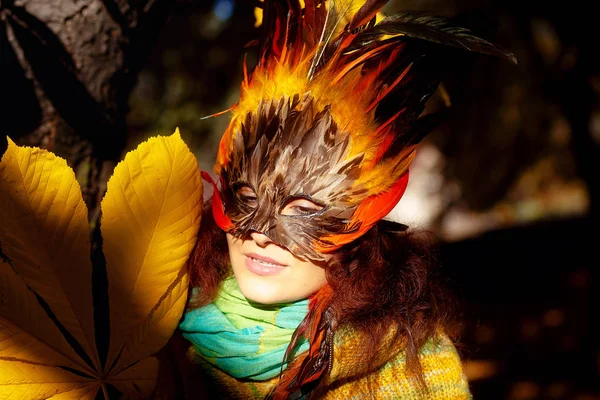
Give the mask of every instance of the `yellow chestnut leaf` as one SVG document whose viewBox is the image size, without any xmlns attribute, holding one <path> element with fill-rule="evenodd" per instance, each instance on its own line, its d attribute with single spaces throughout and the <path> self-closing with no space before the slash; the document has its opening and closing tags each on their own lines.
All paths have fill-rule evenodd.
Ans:
<svg viewBox="0 0 600 400">
<path fill-rule="evenodd" d="M 92 379 L 77 375 L 62 367 L 73 363 L 45 344 L 6 320 L 0 317 L 0 398 L 19 399 L 25 399 L 29 400 L 54 398 L 55 395 L 71 393 L 72 391 L 92 386 L 99 387 Z"/>
<path fill-rule="evenodd" d="M 201 218 L 202 186 L 196 160 L 176 131 L 173 136 L 152 138 L 127 155 L 115 170 L 102 205 L 101 232 L 108 286 L 94 286 L 94 296 L 108 296 L 110 311 L 93 309 L 89 232 L 86 208 L 73 173 L 64 160 L 45 150 L 17 146 L 11 141 L 0 163 L 0 399 L 23 400 L 38 399 L 95 399 L 100 388 L 107 397 L 107 383 L 131 398 L 147 397 L 153 393 L 159 367 L 157 358 L 150 357 L 165 345 L 176 328 L 187 299 L 188 280 L 186 262 L 195 242 Z M 97 349 L 95 311 L 108 315 L 111 333 L 108 349 Z M 105 268 L 95 263 L 94 268 Z"/>
<path fill-rule="evenodd" d="M 0 243 L 5 254 L 11 261 L 14 270 L 28 287 L 47 303 L 50 310 L 81 346 L 90 359 L 94 368 L 99 369 L 100 364 L 95 341 L 92 296 L 92 277 L 87 209 L 82 199 L 81 192 L 73 171 L 67 166 L 66 161 L 45 150 L 28 147 L 19 147 L 9 139 L 8 147 L 0 162 Z M 29 332 L 37 330 L 35 325 L 30 327 L 22 326 Z M 14 307 L 20 307 L 20 303 L 15 303 Z"/>
<path fill-rule="evenodd" d="M 58 394 L 49 398 L 49 400 L 94 400 L 100 387 L 100 383 L 93 383 L 82 387 Z M 105 397 L 109 397 L 105 393 Z"/>
<path fill-rule="evenodd" d="M 79 357 L 68 343 L 42 307 L 32 291 L 27 287 L 23 281 L 13 270 L 9 264 L 0 260 L 0 315 L 6 325 L 10 323 L 24 332 L 34 337 L 39 341 L 44 343 L 46 348 L 55 351 L 60 357 L 60 361 L 56 363 L 91 375 L 94 371 Z M 25 362 L 40 362 L 40 352 L 34 352 L 32 347 L 25 342 L 17 342 L 18 336 L 0 338 L 0 358 L 17 358 Z M 46 356 L 44 360 L 50 360 Z M 4 375 L 0 374 L 0 378 Z"/>
<path fill-rule="evenodd" d="M 129 153 L 117 167 L 108 184 L 107 193 L 101 204 L 102 210 L 101 228 L 103 239 L 103 250 L 106 260 L 109 289 L 111 331 L 107 365 L 112 372 L 118 372 L 123 368 L 157 351 L 166 344 L 182 314 L 187 296 L 188 279 L 185 264 L 195 242 L 200 220 L 202 204 L 202 186 L 197 160 L 182 141 L 178 129 L 173 136 L 153 138 L 139 146 L 135 152 Z"/>
</svg>

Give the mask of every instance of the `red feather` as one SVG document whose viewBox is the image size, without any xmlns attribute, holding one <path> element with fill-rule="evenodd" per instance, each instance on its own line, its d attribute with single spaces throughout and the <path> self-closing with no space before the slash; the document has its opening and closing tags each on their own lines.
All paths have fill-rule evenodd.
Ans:
<svg viewBox="0 0 600 400">
<path fill-rule="evenodd" d="M 226 232 L 231 230 L 234 226 L 232 222 L 229 218 L 225 213 L 225 209 L 222 202 L 219 191 L 216 184 L 210 175 L 204 171 L 201 171 L 202 178 L 213 186 L 212 209 L 213 217 L 216 223 L 222 230 Z"/>
</svg>

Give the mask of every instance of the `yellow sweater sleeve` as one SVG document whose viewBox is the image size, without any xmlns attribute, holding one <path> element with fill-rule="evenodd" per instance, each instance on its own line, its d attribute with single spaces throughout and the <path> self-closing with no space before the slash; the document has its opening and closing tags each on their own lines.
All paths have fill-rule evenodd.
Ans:
<svg viewBox="0 0 600 400">
<path fill-rule="evenodd" d="M 352 375 L 351 371 L 364 360 L 353 359 L 358 352 L 352 351 L 352 343 L 347 343 L 337 348 L 331 379 L 332 384 L 323 398 L 328 399 L 360 399 L 453 400 L 471 399 L 468 383 L 463 371 L 459 356 L 452 342 L 445 335 L 426 342 L 420 351 L 419 356 L 427 389 L 422 388 L 415 377 L 406 372 L 405 352 L 399 354 L 377 371 L 365 377 L 345 381 L 342 377 Z"/>
</svg>

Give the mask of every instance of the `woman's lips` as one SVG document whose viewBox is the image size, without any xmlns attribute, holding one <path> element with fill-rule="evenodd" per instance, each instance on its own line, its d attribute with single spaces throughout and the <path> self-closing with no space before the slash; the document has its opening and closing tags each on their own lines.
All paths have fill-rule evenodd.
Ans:
<svg viewBox="0 0 600 400">
<path fill-rule="evenodd" d="M 275 275 L 281 272 L 286 266 L 268 257 L 263 256 L 253 253 L 248 253 L 246 257 L 245 263 L 247 268 L 252 272 L 258 275 L 264 276 Z"/>
</svg>

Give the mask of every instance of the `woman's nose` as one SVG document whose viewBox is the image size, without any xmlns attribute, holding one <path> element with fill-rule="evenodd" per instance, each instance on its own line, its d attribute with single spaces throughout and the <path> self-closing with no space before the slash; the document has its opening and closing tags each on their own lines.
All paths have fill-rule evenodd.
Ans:
<svg viewBox="0 0 600 400">
<path fill-rule="evenodd" d="M 272 241 L 269 237 L 262 233 L 255 231 L 251 233 L 251 237 L 259 246 L 263 247 L 270 243 L 272 243 Z"/>
</svg>

